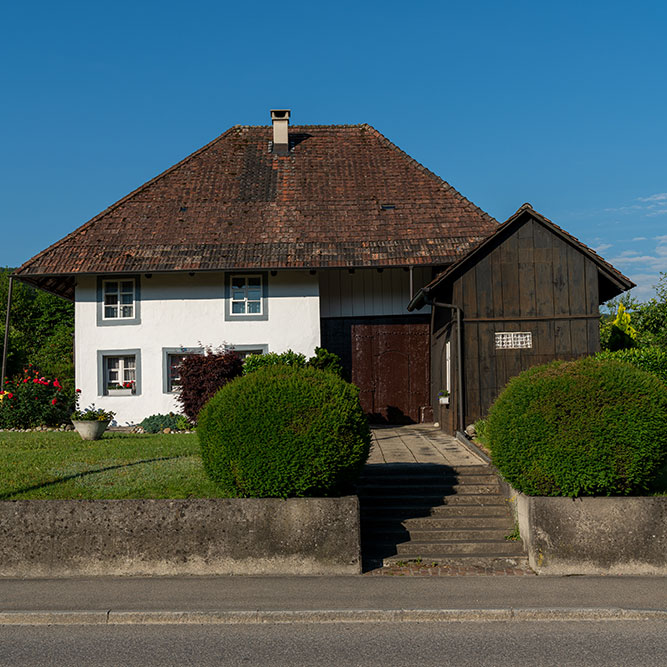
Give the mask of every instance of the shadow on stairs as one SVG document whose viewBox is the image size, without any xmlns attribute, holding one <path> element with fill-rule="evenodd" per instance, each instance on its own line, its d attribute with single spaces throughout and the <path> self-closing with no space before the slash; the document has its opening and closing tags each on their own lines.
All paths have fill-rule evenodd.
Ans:
<svg viewBox="0 0 667 667">
<path fill-rule="evenodd" d="M 520 539 L 507 539 L 514 536 L 515 529 L 508 505 L 501 492 L 498 478 L 490 466 L 474 465 L 452 467 L 447 465 L 407 463 L 366 464 L 358 485 L 361 514 L 361 531 L 363 571 L 406 564 L 445 565 L 460 568 L 527 568 L 527 559 Z"/>
</svg>

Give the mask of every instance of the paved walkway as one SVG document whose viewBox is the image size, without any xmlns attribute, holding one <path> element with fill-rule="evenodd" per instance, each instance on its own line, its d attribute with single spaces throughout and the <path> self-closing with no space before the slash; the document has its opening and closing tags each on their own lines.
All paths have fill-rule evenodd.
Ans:
<svg viewBox="0 0 667 667">
<path fill-rule="evenodd" d="M 378 426 L 372 428 L 373 440 L 368 464 L 399 463 L 421 463 L 447 465 L 455 467 L 469 465 L 485 465 L 484 461 L 466 448 L 454 437 L 443 432 L 431 424 L 400 426 Z"/>
</svg>

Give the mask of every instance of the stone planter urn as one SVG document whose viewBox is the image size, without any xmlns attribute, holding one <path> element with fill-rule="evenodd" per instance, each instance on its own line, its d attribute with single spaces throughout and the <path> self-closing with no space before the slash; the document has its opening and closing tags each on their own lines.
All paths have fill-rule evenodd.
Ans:
<svg viewBox="0 0 667 667">
<path fill-rule="evenodd" d="M 72 420 L 75 429 L 83 440 L 99 440 L 111 421 L 110 420 L 104 421 L 84 421 Z"/>
</svg>

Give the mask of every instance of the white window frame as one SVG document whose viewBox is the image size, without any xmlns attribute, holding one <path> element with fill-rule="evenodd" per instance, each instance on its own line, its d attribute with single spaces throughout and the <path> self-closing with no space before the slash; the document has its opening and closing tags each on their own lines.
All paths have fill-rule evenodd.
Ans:
<svg viewBox="0 0 667 667">
<path fill-rule="evenodd" d="M 241 318 L 252 317 L 262 317 L 264 314 L 264 291 L 263 276 L 260 274 L 230 274 L 230 303 L 229 314 L 231 318 L 237 317 Z M 254 289 L 259 290 L 259 299 L 248 299 L 248 293 L 250 289 Z M 249 312 L 248 307 L 250 303 L 259 303 L 259 311 L 253 312 Z M 244 288 L 234 288 L 234 280 L 244 280 Z M 234 291 L 243 290 L 243 299 L 234 299 Z M 234 305 L 242 303 L 244 308 L 243 312 L 234 312 Z M 250 287 L 249 283 L 249 279 L 259 279 L 259 285 Z"/>
<path fill-rule="evenodd" d="M 118 356 L 105 356 L 105 379 L 107 391 L 113 388 L 111 385 L 116 385 L 119 389 L 124 387 L 125 384 L 130 383 L 136 387 L 136 374 L 137 364 L 135 355 L 120 355 Z M 113 369 L 109 366 L 112 360 L 117 360 L 119 366 Z M 117 373 L 115 381 L 111 379 L 111 372 Z"/>
<path fill-rule="evenodd" d="M 130 275 L 120 274 L 110 274 L 97 276 L 97 286 L 96 293 L 97 297 L 96 312 L 97 326 L 120 326 L 124 325 L 129 326 L 141 324 L 140 310 L 141 300 L 141 283 L 139 274 Z M 121 291 L 118 292 L 118 303 L 107 305 L 118 309 L 116 316 L 106 316 L 105 308 L 106 302 L 106 291 L 108 283 L 118 283 L 118 289 L 121 290 L 121 282 L 133 282 L 132 303 L 123 304 L 127 306 L 132 306 L 132 316 L 126 315 L 122 317 Z M 126 289 L 125 294 L 130 294 Z"/>
<path fill-rule="evenodd" d="M 110 278 L 102 280 L 102 320 L 105 322 L 128 321 L 137 319 L 137 282 L 135 278 Z M 107 292 L 107 286 L 113 283 L 117 284 L 117 290 L 115 294 L 111 292 Z M 123 283 L 132 283 L 132 290 L 123 290 Z M 107 315 L 107 308 L 116 308 L 116 315 Z M 107 297 L 112 297 L 116 296 L 116 303 L 107 303 Z M 128 303 L 123 303 L 123 296 L 130 296 L 132 300 Z M 123 314 L 123 308 L 130 308 L 131 312 L 127 315 Z"/>
</svg>

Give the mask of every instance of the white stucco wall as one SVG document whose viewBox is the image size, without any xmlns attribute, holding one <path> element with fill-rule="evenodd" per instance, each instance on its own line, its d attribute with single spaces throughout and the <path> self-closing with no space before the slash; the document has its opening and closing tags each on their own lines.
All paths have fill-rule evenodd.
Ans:
<svg viewBox="0 0 667 667">
<path fill-rule="evenodd" d="M 137 423 L 148 415 L 179 410 L 173 395 L 163 392 L 163 348 L 233 345 L 265 345 L 269 352 L 281 352 L 290 349 L 310 356 L 320 343 L 319 278 L 304 271 L 284 271 L 274 276 L 268 275 L 268 319 L 264 321 L 226 321 L 224 303 L 224 274 L 153 274 L 150 279 L 142 275 L 140 279 L 141 299 L 141 323 L 136 325 L 97 326 L 97 277 L 82 277 L 77 280 L 75 313 L 76 321 L 75 358 L 77 387 L 81 389 L 80 406 L 85 407 L 92 404 L 115 412 L 118 424 Z M 98 390 L 98 350 L 141 350 L 141 394 L 132 396 L 100 396 Z"/>
</svg>

